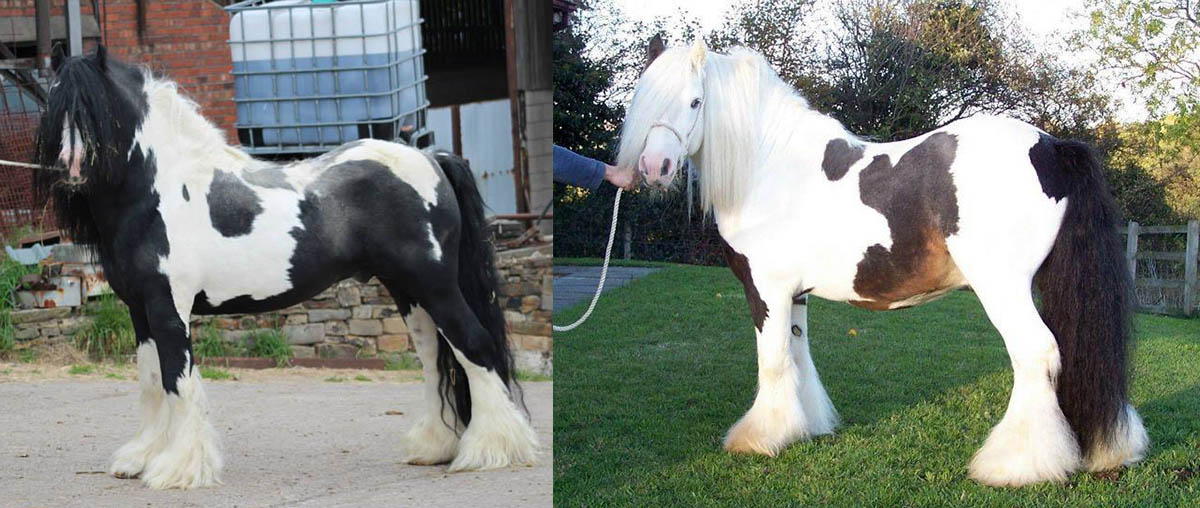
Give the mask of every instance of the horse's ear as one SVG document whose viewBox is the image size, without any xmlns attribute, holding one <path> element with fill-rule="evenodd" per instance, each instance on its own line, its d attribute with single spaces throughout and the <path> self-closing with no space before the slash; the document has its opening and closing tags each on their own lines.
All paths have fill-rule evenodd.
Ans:
<svg viewBox="0 0 1200 508">
<path fill-rule="evenodd" d="M 51 50 L 50 68 L 56 75 L 66 61 L 67 56 L 63 45 L 61 44 L 54 44 Z"/>
<path fill-rule="evenodd" d="M 93 57 L 99 67 L 103 70 L 107 70 L 107 51 L 106 47 L 102 44 L 98 44 L 95 49 Z"/>
<path fill-rule="evenodd" d="M 646 60 L 645 66 L 648 67 L 660 55 L 665 51 L 666 47 L 660 35 L 655 35 L 649 42 L 647 49 Z"/>
<path fill-rule="evenodd" d="M 702 39 L 697 39 L 692 48 L 690 56 L 695 69 L 702 69 L 704 66 L 707 53 L 707 48 Z"/>
</svg>

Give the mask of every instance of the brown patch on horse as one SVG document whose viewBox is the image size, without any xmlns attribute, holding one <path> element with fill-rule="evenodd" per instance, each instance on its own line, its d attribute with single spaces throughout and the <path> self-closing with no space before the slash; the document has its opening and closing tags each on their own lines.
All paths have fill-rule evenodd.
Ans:
<svg viewBox="0 0 1200 508">
<path fill-rule="evenodd" d="M 917 303 L 934 298 L 961 284 L 962 276 L 949 254 L 945 239 L 958 230 L 958 211 L 955 186 L 949 171 L 954 159 L 957 146 L 956 136 L 937 132 L 904 154 L 893 167 L 887 155 L 878 155 L 860 174 L 860 193 L 864 203 L 884 215 L 892 237 L 891 249 L 878 244 L 870 246 L 858 264 L 854 284 L 855 292 L 870 300 L 849 302 L 860 307 L 877 310 L 889 309 L 896 302 Z"/>
<path fill-rule="evenodd" d="M 836 181 L 842 178 L 853 164 L 862 158 L 864 151 L 863 146 L 850 144 L 846 139 L 831 139 L 826 146 L 822 163 L 822 170 L 830 181 Z"/>
<path fill-rule="evenodd" d="M 728 266 L 739 280 L 743 283 L 745 295 L 756 328 L 760 333 L 768 313 L 767 306 L 761 298 L 753 280 L 748 260 L 745 256 L 735 250 L 722 238 L 721 241 Z"/>
</svg>

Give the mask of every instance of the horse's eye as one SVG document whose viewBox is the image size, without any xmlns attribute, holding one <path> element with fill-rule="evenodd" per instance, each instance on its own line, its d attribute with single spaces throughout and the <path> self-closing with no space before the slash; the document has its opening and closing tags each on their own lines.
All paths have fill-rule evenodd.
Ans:
<svg viewBox="0 0 1200 508">
<path fill-rule="evenodd" d="M 701 99 L 697 98 L 692 101 L 690 108 L 691 107 L 692 109 L 696 109 L 700 106 L 701 102 Z"/>
</svg>

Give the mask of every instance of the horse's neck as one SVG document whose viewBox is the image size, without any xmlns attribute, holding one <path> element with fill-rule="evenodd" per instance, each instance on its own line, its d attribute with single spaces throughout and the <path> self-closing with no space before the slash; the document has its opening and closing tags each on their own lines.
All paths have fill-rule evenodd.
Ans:
<svg viewBox="0 0 1200 508">
<path fill-rule="evenodd" d="M 246 166 L 252 159 L 242 151 L 226 143 L 223 132 L 212 125 L 197 111 L 188 105 L 172 102 L 182 100 L 172 92 L 159 92 L 167 96 L 152 100 L 148 113 L 135 135 L 135 149 L 140 149 L 147 155 L 152 152 L 158 177 L 173 180 L 185 180 L 196 174 L 209 174 L 215 169 L 229 170 Z"/>
<path fill-rule="evenodd" d="M 714 209 L 714 215 L 723 232 L 739 230 L 753 222 L 765 211 L 786 209 L 805 199 L 805 194 L 815 187 L 810 183 L 816 178 L 826 178 L 822 166 L 826 146 L 834 139 L 843 139 L 852 144 L 862 144 L 835 119 L 814 110 L 787 88 L 773 92 L 774 96 L 764 98 L 760 115 L 761 122 L 756 135 L 759 139 L 747 139 L 746 143 L 754 143 L 757 147 L 753 164 L 741 170 L 748 181 L 753 182 L 746 190 L 747 195 L 732 209 Z"/>
</svg>

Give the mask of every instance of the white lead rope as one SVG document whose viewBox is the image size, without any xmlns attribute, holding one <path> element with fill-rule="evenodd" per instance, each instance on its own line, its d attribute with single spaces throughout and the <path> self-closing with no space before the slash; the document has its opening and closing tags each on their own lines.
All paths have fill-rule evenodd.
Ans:
<svg viewBox="0 0 1200 508">
<path fill-rule="evenodd" d="M 619 205 L 623 189 L 618 187 L 613 206 L 612 221 L 600 277 L 597 288 L 585 313 L 575 322 L 565 326 L 560 326 L 556 325 L 552 326 L 553 331 L 559 331 L 563 332 L 573 330 L 585 322 L 591 315 L 603 290 L 605 283 L 618 220 L 618 215 Z"/>
</svg>

